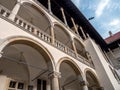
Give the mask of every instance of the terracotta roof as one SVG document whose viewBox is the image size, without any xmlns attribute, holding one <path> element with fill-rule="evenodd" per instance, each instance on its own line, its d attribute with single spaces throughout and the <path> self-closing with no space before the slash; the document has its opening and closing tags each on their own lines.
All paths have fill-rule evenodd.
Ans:
<svg viewBox="0 0 120 90">
<path fill-rule="evenodd" d="M 117 33 L 112 35 L 105 39 L 106 43 L 108 43 L 108 44 L 120 39 L 120 32 Z"/>
</svg>

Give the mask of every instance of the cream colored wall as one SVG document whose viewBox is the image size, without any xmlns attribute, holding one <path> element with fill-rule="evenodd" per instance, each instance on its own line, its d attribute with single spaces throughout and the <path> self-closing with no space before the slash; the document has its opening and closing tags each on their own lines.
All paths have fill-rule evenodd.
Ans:
<svg viewBox="0 0 120 90">
<path fill-rule="evenodd" d="M 7 78 L 6 76 L 0 75 L 0 90 L 6 90 Z"/>
<path fill-rule="evenodd" d="M 0 46 L 0 51 L 1 51 L 3 50 L 5 46 L 11 42 L 11 39 L 9 38 L 13 38 L 17 40 L 22 38 L 23 37 L 29 40 L 38 42 L 39 43 L 42 45 L 49 51 L 53 58 L 53 61 L 52 59 L 54 66 L 55 64 L 54 70 L 58 72 L 59 72 L 59 67 L 57 67 L 61 64 L 59 63 L 60 61 L 58 60 L 62 60 L 60 59 L 66 57 L 71 59 L 71 62 L 75 62 L 78 67 L 79 65 L 79 67 L 81 70 L 84 76 L 85 76 L 84 72 L 86 68 L 90 69 L 91 70 L 95 73 L 95 70 L 84 64 L 72 57 L 65 53 L 61 51 L 49 44 L 32 35 L 25 31 L 24 31 L 21 29 L 12 24 L 1 18 L 0 19 L 0 43 L 1 41 Z M 0 82 L 2 80 L 1 78 Z M 34 84 L 36 85 L 35 82 Z M 35 88 L 37 87 L 33 87 Z M 33 89 L 35 90 L 37 89 Z M 2 86 L 1 87 L 2 89 Z"/>
<path fill-rule="evenodd" d="M 105 90 L 119 90 L 120 89 L 120 85 L 118 83 L 109 67 L 109 65 L 106 61 L 103 55 L 102 54 L 102 53 L 95 42 L 91 39 L 87 39 L 85 42 L 86 48 L 90 53 L 91 57 L 92 55 L 93 62 L 95 66 L 96 72 L 100 81 L 101 85 L 102 86 L 103 86 Z"/>
</svg>

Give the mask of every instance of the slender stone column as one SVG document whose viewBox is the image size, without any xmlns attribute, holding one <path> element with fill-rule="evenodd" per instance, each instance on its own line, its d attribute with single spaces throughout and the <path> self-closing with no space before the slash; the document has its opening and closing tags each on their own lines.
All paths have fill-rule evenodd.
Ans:
<svg viewBox="0 0 120 90">
<path fill-rule="evenodd" d="M 88 90 L 87 84 L 85 76 L 84 77 L 80 76 L 78 76 L 78 81 L 79 79 L 80 86 L 82 86 L 82 90 Z"/>
<path fill-rule="evenodd" d="M 110 48 L 108 49 L 112 56 L 115 58 L 115 56 L 111 50 Z"/>
<path fill-rule="evenodd" d="M 67 21 L 65 16 L 64 9 L 63 8 L 59 9 L 61 10 L 64 21 L 65 25 L 68 26 Z"/>
<path fill-rule="evenodd" d="M 120 44 L 118 43 L 119 48 L 120 46 Z"/>
<path fill-rule="evenodd" d="M 50 14 L 52 14 L 51 7 L 51 2 L 52 1 L 48 0 L 48 9 Z"/>
<path fill-rule="evenodd" d="M 120 44 L 118 42 L 118 46 L 120 50 Z"/>
<path fill-rule="evenodd" d="M 78 55 L 77 50 L 73 39 L 72 41 L 72 45 L 75 52 L 76 57 L 78 57 Z"/>
<path fill-rule="evenodd" d="M 55 40 L 54 29 L 52 28 L 54 28 L 52 24 L 50 28 L 51 38 L 51 42 L 54 46 Z"/>
<path fill-rule="evenodd" d="M 2 54 L 0 54 L 0 59 L 2 56 Z"/>
<path fill-rule="evenodd" d="M 105 51 L 103 51 L 105 55 L 108 62 L 112 65 L 114 64 L 112 62 Z"/>
<path fill-rule="evenodd" d="M 6 86 L 7 76 L 4 75 L 0 75 L 0 90 L 5 90 Z"/>
<path fill-rule="evenodd" d="M 87 32 L 87 38 L 90 38 L 90 36 Z"/>
<path fill-rule="evenodd" d="M 86 84 L 83 85 L 83 90 L 88 90 L 88 88 Z M 86 83 L 86 82 L 85 81 L 85 83 Z"/>
<path fill-rule="evenodd" d="M 71 18 L 71 20 L 75 29 L 75 32 L 79 35 L 78 29 L 78 25 L 77 27 L 73 18 Z"/>
<path fill-rule="evenodd" d="M 83 35 L 84 39 L 86 39 L 87 38 L 84 32 L 82 27 L 80 25 L 80 29 Z"/>
<path fill-rule="evenodd" d="M 0 59 L 2 56 L 3 52 L 0 52 Z"/>
<path fill-rule="evenodd" d="M 53 73 L 52 71 L 49 75 L 51 86 L 51 90 L 60 90 L 59 83 L 59 79 L 61 76 L 62 75 L 58 72 L 53 71 Z"/>
<path fill-rule="evenodd" d="M 50 83 L 48 79 L 47 83 L 46 90 L 50 90 Z"/>
<path fill-rule="evenodd" d="M 13 10 L 12 10 L 10 15 L 9 18 L 10 19 L 13 21 L 14 21 L 15 17 L 17 14 L 20 8 L 21 4 L 20 0 L 19 0 L 15 6 L 14 6 Z"/>
</svg>

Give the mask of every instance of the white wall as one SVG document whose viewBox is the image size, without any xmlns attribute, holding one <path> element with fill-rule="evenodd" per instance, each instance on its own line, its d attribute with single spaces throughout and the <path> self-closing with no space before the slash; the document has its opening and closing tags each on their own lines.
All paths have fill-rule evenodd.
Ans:
<svg viewBox="0 0 120 90">
<path fill-rule="evenodd" d="M 89 50 L 91 57 L 92 55 L 93 62 L 95 66 L 96 71 L 100 81 L 102 88 L 103 86 L 105 90 L 120 90 L 120 86 L 114 76 L 109 67 L 109 65 L 106 61 L 104 57 L 105 56 L 103 56 L 101 51 L 97 45 L 94 41 L 91 40 L 93 39 L 88 39 L 85 41 L 86 49 L 88 52 Z"/>
</svg>

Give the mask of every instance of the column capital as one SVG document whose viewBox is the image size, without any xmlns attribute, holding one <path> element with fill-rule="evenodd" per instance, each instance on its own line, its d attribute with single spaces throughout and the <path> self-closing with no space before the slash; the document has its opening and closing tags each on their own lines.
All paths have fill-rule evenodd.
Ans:
<svg viewBox="0 0 120 90">
<path fill-rule="evenodd" d="M 83 80 L 84 81 L 80 81 L 79 84 L 82 86 L 87 86 L 88 84 L 88 82 L 87 82 Z"/>
<path fill-rule="evenodd" d="M 22 4 L 21 0 L 17 0 L 17 4 L 21 4 L 20 5 Z"/>
<path fill-rule="evenodd" d="M 88 84 L 88 82 L 84 80 L 82 76 L 78 76 L 78 80 L 80 85 L 83 86 L 87 86 Z"/>
<path fill-rule="evenodd" d="M 62 6 L 61 8 L 59 9 L 63 11 L 64 10 Z"/>
<path fill-rule="evenodd" d="M 52 71 L 54 72 L 50 72 L 48 75 L 49 78 L 61 78 L 61 73 L 60 72 Z"/>
</svg>

